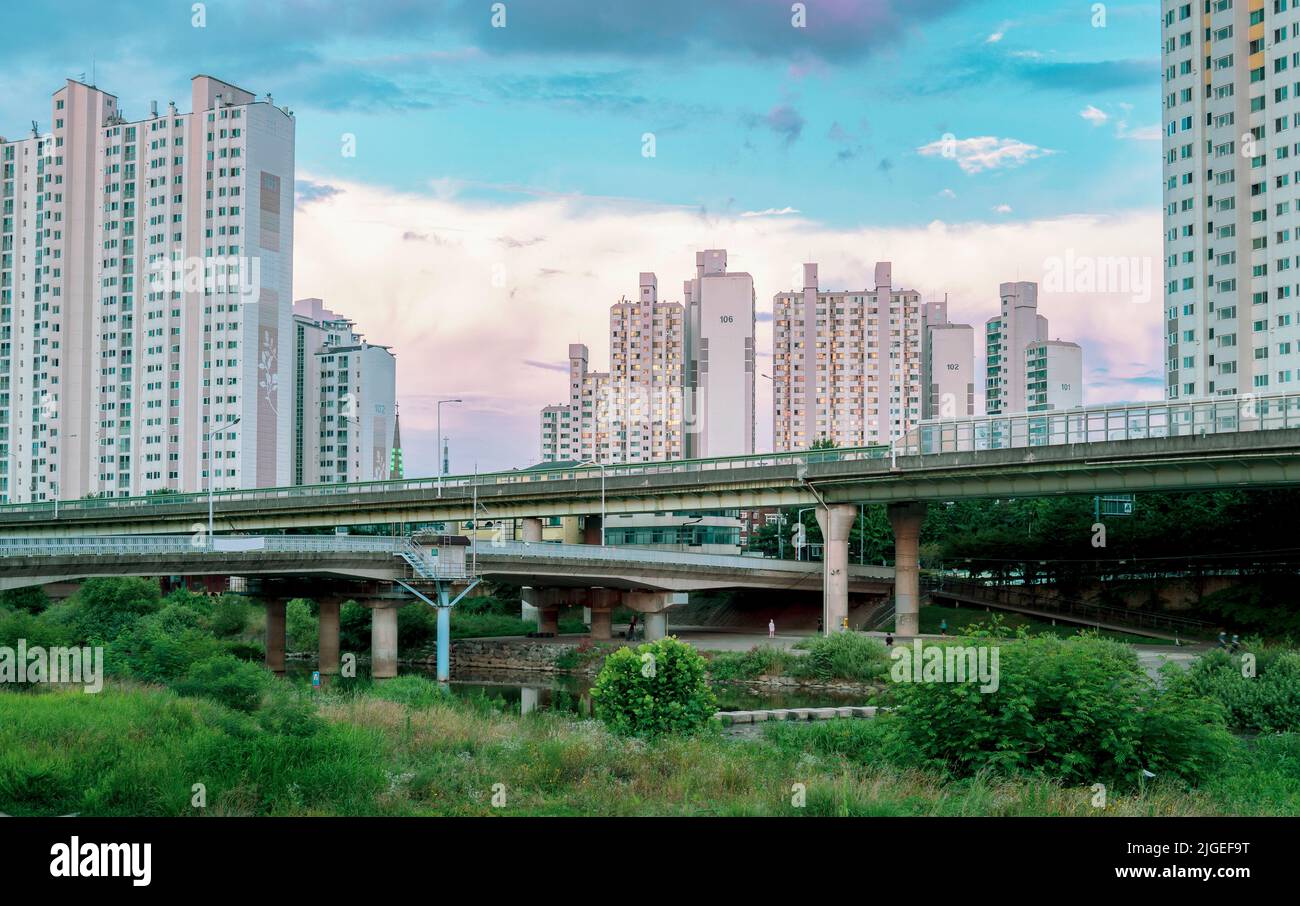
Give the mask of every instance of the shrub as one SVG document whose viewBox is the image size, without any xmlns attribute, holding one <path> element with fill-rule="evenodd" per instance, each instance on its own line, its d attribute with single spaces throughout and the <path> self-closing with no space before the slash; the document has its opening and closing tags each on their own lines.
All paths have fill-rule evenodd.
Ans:
<svg viewBox="0 0 1300 906">
<path fill-rule="evenodd" d="M 778 676 L 794 669 L 793 664 L 797 656 L 770 646 L 755 646 L 744 652 L 721 652 L 713 653 L 708 661 L 707 667 L 710 677 L 719 681 L 752 679 L 762 676 Z"/>
<path fill-rule="evenodd" d="M 227 654 L 222 654 L 192 663 L 184 678 L 175 684 L 174 688 L 177 693 L 184 695 L 207 697 L 236 710 L 247 712 L 256 710 L 271 682 L 271 676 L 262 668 Z"/>
<path fill-rule="evenodd" d="M 0 608 L 6 607 L 35 614 L 44 611 L 49 605 L 49 599 L 44 589 L 39 586 L 28 586 L 21 588 L 6 590 L 0 593 Z"/>
<path fill-rule="evenodd" d="M 308 652 L 318 650 L 318 618 L 310 601 L 299 597 L 286 602 L 286 643 L 289 650 L 295 652 Z"/>
<path fill-rule="evenodd" d="M 1240 730 L 1263 732 L 1284 732 L 1300 730 L 1300 653 L 1279 648 L 1250 645 L 1256 656 L 1255 676 L 1247 676 L 1243 669 L 1243 657 L 1220 650 L 1211 651 L 1194 663 L 1187 672 L 1185 681 L 1192 692 L 1220 703 L 1226 709 L 1228 725 Z"/>
<path fill-rule="evenodd" d="M 883 678 L 889 672 L 890 658 L 886 646 L 880 640 L 855 632 L 835 632 L 826 636 L 818 637 L 801 644 L 809 650 L 806 656 L 796 661 L 795 668 L 798 675 L 814 677 L 822 681 L 841 680 L 868 682 Z"/>
<path fill-rule="evenodd" d="M 173 611 L 146 616 L 123 632 L 109 644 L 107 654 L 108 672 L 149 682 L 169 682 L 183 677 L 194 663 L 224 653 L 225 646 L 205 629 L 185 625 L 184 607 Z"/>
<path fill-rule="evenodd" d="M 349 600 L 340 607 L 340 652 L 360 652 L 369 650 L 371 639 L 371 615 L 368 609 L 354 601 Z"/>
<path fill-rule="evenodd" d="M 377 698 L 395 702 L 416 708 L 426 708 L 444 699 L 446 695 L 438 684 L 421 675 L 407 674 L 376 683 L 370 694 Z"/>
<path fill-rule="evenodd" d="M 607 657 L 591 692 L 596 714 L 615 733 L 652 737 L 667 734 L 696 732 L 707 724 L 716 708 L 716 699 L 707 681 L 705 660 L 693 647 L 671 636 L 635 648 L 622 647 Z"/>
<path fill-rule="evenodd" d="M 137 578 L 94 578 L 86 581 L 74 598 L 73 624 L 81 639 L 110 641 L 132 626 L 142 617 L 157 612 L 161 606 L 161 594 L 155 581 Z"/>
<path fill-rule="evenodd" d="M 211 627 L 213 633 L 220 638 L 228 638 L 242 634 L 248 625 L 251 609 L 248 599 L 240 595 L 226 594 L 220 597 L 213 608 Z"/>
<path fill-rule="evenodd" d="M 986 768 L 1009 772 L 1026 771 L 1076 783 L 1132 783 L 1141 773 L 1142 709 L 1149 700 L 1152 685 L 1132 651 L 1121 644 L 1086 635 L 1067 639 L 1045 636 L 998 643 L 999 686 L 995 692 L 981 693 L 979 683 L 895 682 L 897 730 L 917 761 L 966 777 Z"/>
<path fill-rule="evenodd" d="M 416 602 L 398 609 L 398 638 L 399 650 L 411 650 L 425 647 L 436 640 L 436 628 L 437 614 L 435 609 L 421 602 Z"/>
<path fill-rule="evenodd" d="M 12 611 L 0 609 L 0 645 L 16 649 L 19 639 L 25 639 L 29 647 L 40 646 L 48 648 L 73 644 L 74 635 L 66 625 L 51 618 L 47 612 L 37 615 L 24 610 Z"/>
</svg>

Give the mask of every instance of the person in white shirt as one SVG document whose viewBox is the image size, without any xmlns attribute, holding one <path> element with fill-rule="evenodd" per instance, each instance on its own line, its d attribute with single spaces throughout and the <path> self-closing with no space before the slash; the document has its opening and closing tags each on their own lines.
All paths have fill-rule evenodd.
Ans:
<svg viewBox="0 0 1300 906">
<path fill-rule="evenodd" d="M 769 638 L 774 638 L 775 634 L 775 624 L 773 619 L 769 620 L 768 630 Z"/>
</svg>

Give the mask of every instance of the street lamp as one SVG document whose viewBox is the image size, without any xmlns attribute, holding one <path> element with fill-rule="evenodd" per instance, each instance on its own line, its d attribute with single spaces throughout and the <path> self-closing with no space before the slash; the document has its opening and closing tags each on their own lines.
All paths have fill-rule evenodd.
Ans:
<svg viewBox="0 0 1300 906">
<path fill-rule="evenodd" d="M 606 510 L 605 477 L 605 468 L 604 464 L 594 460 L 577 463 L 580 466 L 588 466 L 592 465 L 596 466 L 600 469 L 601 477 L 601 547 L 606 546 Z"/>
<path fill-rule="evenodd" d="M 208 531 L 209 547 L 214 546 L 214 474 L 215 470 L 213 452 L 214 432 L 210 424 L 208 435 Z M 232 421 L 225 424 L 222 429 L 223 432 L 228 431 L 237 425 L 242 419 L 242 415 Z"/>
<path fill-rule="evenodd" d="M 442 477 L 444 473 L 444 467 L 442 441 L 441 426 L 441 406 L 446 403 L 457 404 L 463 403 L 463 399 L 445 399 L 437 401 L 437 475 L 438 479 L 437 484 L 437 495 L 439 499 L 442 495 Z"/>
</svg>

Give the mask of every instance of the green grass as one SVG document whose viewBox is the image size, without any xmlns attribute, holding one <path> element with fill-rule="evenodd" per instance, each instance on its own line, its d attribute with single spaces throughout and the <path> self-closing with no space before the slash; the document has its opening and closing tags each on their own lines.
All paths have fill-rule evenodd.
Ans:
<svg viewBox="0 0 1300 906">
<path fill-rule="evenodd" d="M 277 680 L 269 715 L 244 716 L 208 701 L 181 698 L 159 688 L 113 684 L 96 696 L 74 691 L 0 692 L 0 811 L 21 815 L 194 815 L 970 815 L 1094 815 L 1091 790 L 1028 777 L 1009 778 L 986 775 L 954 782 L 930 772 L 894 766 L 883 722 L 847 721 L 768 725 L 760 738 L 731 738 L 717 733 L 647 742 L 611 736 L 601 724 L 554 713 L 509 714 L 489 700 L 445 697 L 411 679 L 390 694 L 382 687 L 317 694 L 301 712 L 283 680 Z M 1158 780 L 1132 795 L 1111 795 L 1105 815 L 1300 814 L 1300 734 L 1284 734 L 1243 744 L 1227 771 L 1195 793 Z M 207 808 L 191 807 L 194 783 L 207 786 Z M 790 804 L 796 782 L 807 790 L 806 808 Z M 504 783 L 505 808 L 492 806 L 494 785 Z"/>
<path fill-rule="evenodd" d="M 839 681 L 870 683 L 881 680 L 887 674 L 889 662 L 887 649 L 880 640 L 858 633 L 835 633 L 829 636 L 808 638 L 795 646 L 807 653 L 801 654 L 770 646 L 755 646 L 744 652 L 704 652 L 709 659 L 709 674 L 716 681 L 752 680 L 760 676 L 787 676 L 825 683 Z"/>
</svg>

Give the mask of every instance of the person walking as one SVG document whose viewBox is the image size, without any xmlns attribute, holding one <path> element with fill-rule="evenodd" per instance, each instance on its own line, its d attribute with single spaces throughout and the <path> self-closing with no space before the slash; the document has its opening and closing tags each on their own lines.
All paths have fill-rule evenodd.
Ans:
<svg viewBox="0 0 1300 906">
<path fill-rule="evenodd" d="M 947 629 L 947 624 L 946 619 L 942 619 L 939 626 L 940 634 L 946 637 Z"/>
<path fill-rule="evenodd" d="M 768 635 L 769 639 L 774 639 L 775 635 L 775 626 L 774 619 L 769 619 L 768 630 Z"/>
</svg>

